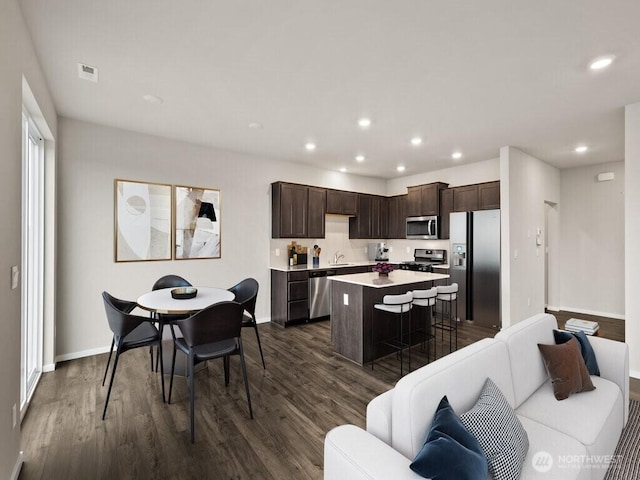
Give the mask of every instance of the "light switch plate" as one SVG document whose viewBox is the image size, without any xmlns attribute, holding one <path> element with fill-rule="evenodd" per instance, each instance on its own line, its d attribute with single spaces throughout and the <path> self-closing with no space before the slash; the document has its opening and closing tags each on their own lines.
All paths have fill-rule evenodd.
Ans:
<svg viewBox="0 0 640 480">
<path fill-rule="evenodd" d="M 345 306 L 348 306 L 349 304 L 349 296 L 348 294 L 344 294 L 343 297 L 343 302 Z"/>
<path fill-rule="evenodd" d="M 278 248 L 275 249 L 275 254 L 276 256 L 280 256 L 280 249 Z"/>
<path fill-rule="evenodd" d="M 20 270 L 19 270 L 18 266 L 12 266 L 11 269 L 11 289 L 15 289 L 18 287 L 19 283 Z"/>
</svg>

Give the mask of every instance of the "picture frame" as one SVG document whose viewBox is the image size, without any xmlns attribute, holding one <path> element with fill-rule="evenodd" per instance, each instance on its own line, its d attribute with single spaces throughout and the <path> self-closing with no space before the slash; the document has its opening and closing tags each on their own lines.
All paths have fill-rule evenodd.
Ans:
<svg viewBox="0 0 640 480">
<path fill-rule="evenodd" d="M 174 190 L 174 259 L 178 260 L 193 259 L 214 259 L 221 258 L 221 214 L 220 189 L 175 185 Z"/>
<path fill-rule="evenodd" d="M 158 261 L 172 259 L 172 185 L 131 180 L 114 179 L 114 219 L 115 225 L 114 252 L 115 262 Z"/>
</svg>

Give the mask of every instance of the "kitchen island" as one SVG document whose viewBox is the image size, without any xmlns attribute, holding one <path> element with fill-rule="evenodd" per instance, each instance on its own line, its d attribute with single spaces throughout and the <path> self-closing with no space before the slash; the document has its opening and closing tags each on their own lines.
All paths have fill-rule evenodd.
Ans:
<svg viewBox="0 0 640 480">
<path fill-rule="evenodd" d="M 336 353 L 361 365 L 371 360 L 386 355 L 392 351 L 378 344 L 380 340 L 393 336 L 397 331 L 397 317 L 376 311 L 373 345 L 371 349 L 371 325 L 373 317 L 373 304 L 382 302 L 383 296 L 391 294 L 403 294 L 407 291 L 432 288 L 434 281 L 450 278 L 447 274 L 430 273 L 401 270 L 395 270 L 385 277 L 373 272 L 328 277 L 332 283 L 331 294 L 331 333 L 333 346 Z M 415 330 L 422 327 L 423 321 L 418 314 L 412 314 L 410 322 L 405 322 L 407 329 Z M 411 343 L 418 343 L 421 339 L 416 336 Z"/>
</svg>

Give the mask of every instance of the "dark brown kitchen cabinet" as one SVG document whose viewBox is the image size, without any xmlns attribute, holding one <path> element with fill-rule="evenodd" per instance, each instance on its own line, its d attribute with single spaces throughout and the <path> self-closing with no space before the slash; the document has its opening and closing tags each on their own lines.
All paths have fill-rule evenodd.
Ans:
<svg viewBox="0 0 640 480">
<path fill-rule="evenodd" d="M 326 195 L 326 213 L 331 214 L 351 215 L 356 215 L 357 209 L 357 194 L 354 192 L 344 191 L 328 189 Z"/>
<path fill-rule="evenodd" d="M 272 184 L 272 238 L 302 238 L 307 237 L 308 227 L 308 186 L 277 182 Z"/>
<path fill-rule="evenodd" d="M 439 202 L 440 200 L 440 190 L 447 188 L 447 184 L 439 182 L 409 187 L 408 186 L 407 207 L 407 216 L 419 216 L 440 215 L 440 210 Z"/>
<path fill-rule="evenodd" d="M 473 211 L 478 210 L 479 203 L 478 200 L 478 185 L 469 185 L 467 186 L 454 187 L 453 192 L 453 212 L 460 212 Z"/>
<path fill-rule="evenodd" d="M 308 292 L 309 288 L 308 281 L 309 276 L 308 271 L 289 271 L 271 270 L 271 318 L 272 322 L 279 326 L 284 327 L 291 323 L 308 320 L 309 314 L 309 305 Z"/>
<path fill-rule="evenodd" d="M 281 182 L 274 182 L 272 186 L 272 238 L 324 238 L 325 234 L 326 189 L 317 187 Z"/>
<path fill-rule="evenodd" d="M 368 239 L 376 239 L 383 238 L 383 228 L 382 223 L 387 217 L 384 206 L 385 197 L 366 194 L 358 194 L 358 206 L 356 216 L 349 219 L 349 238 Z"/>
<path fill-rule="evenodd" d="M 398 195 L 387 198 L 388 216 L 388 230 L 386 238 L 393 239 L 402 239 L 406 238 L 406 219 L 407 215 L 406 212 L 407 194 L 403 195 Z"/>
<path fill-rule="evenodd" d="M 312 187 L 308 187 L 308 213 L 307 236 L 309 238 L 325 238 L 325 220 L 326 206 L 327 192 L 324 188 Z"/>
<path fill-rule="evenodd" d="M 440 227 L 439 238 L 444 239 L 450 239 L 450 220 L 449 215 L 453 210 L 454 197 L 454 193 L 453 189 L 444 189 L 440 191 Z"/>
<path fill-rule="evenodd" d="M 500 209 L 500 181 L 496 181 L 494 182 L 489 182 L 478 185 L 479 208 L 480 210 L 493 209 Z"/>
</svg>

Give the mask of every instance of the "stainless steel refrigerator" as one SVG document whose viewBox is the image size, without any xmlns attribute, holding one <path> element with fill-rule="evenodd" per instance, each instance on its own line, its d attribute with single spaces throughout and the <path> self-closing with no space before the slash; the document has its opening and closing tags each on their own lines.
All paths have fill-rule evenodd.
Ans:
<svg viewBox="0 0 640 480">
<path fill-rule="evenodd" d="M 474 324 L 499 329 L 501 325 L 500 310 L 500 210 L 486 210 L 482 211 L 450 213 L 450 268 L 451 282 L 458 283 L 458 317 L 462 320 L 472 320 Z"/>
</svg>

